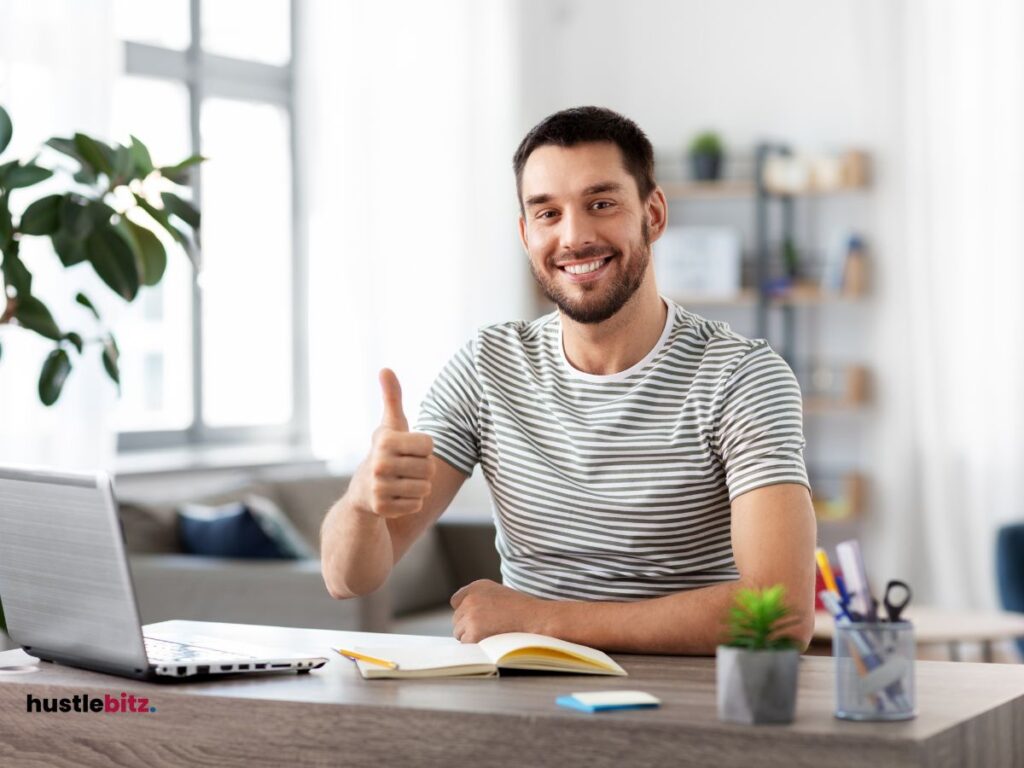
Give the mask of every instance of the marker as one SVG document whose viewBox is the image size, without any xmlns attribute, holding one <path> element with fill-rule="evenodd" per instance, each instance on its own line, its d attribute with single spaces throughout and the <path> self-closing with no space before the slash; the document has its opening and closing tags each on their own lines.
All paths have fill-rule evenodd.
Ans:
<svg viewBox="0 0 1024 768">
<path fill-rule="evenodd" d="M 825 550 L 818 547 L 815 551 L 815 555 L 817 563 L 826 587 L 829 591 L 838 596 L 839 592 L 829 563 L 828 556 Z"/>
</svg>

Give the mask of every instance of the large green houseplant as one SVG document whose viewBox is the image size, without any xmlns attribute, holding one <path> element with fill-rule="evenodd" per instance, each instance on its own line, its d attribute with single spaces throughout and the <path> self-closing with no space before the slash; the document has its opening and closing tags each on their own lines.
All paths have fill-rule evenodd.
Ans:
<svg viewBox="0 0 1024 768">
<path fill-rule="evenodd" d="M 68 138 L 53 137 L 45 143 L 53 161 L 66 157 L 76 164 L 73 172 L 58 161 L 53 168 L 39 162 L 41 154 L 27 161 L 3 158 L 14 132 L 9 113 L 0 105 L 0 263 L 4 292 L 0 313 L 0 326 L 16 326 L 52 341 L 54 346 L 44 361 L 38 381 L 38 396 L 47 407 L 58 400 L 75 356 L 85 354 L 87 347 L 98 347 L 106 373 L 119 386 L 119 350 L 113 333 L 105 327 L 94 303 L 81 291 L 73 298 L 92 314 L 100 331 L 91 334 L 59 325 L 48 307 L 34 292 L 32 265 L 23 260 L 20 248 L 26 237 L 48 237 L 58 260 L 68 270 L 88 263 L 106 286 L 128 303 L 135 299 L 143 286 L 155 286 L 162 280 L 167 262 L 167 249 L 154 232 L 164 230 L 188 252 L 198 235 L 201 214 L 179 194 L 179 188 L 189 182 L 190 168 L 204 159 L 195 154 L 171 166 L 155 166 L 145 143 L 132 136 L 128 145 L 108 144 L 79 132 Z M 66 173 L 66 182 L 33 200 L 30 189 L 62 172 Z M 17 195 L 22 213 L 16 218 L 12 213 L 12 195 Z M 0 631 L 7 629 L 0 603 Z"/>
<path fill-rule="evenodd" d="M 784 585 L 778 584 L 761 590 L 738 589 L 728 617 L 728 637 L 725 643 L 717 647 L 716 658 L 717 695 L 719 718 L 725 721 L 743 723 L 791 723 L 794 717 L 799 657 L 799 644 L 783 633 L 798 623 L 799 619 L 791 614 L 785 603 Z"/>
<path fill-rule="evenodd" d="M 108 144 L 79 132 L 68 138 L 53 137 L 45 143 L 55 160 L 62 154 L 77 165 L 73 175 L 69 171 L 62 192 L 50 192 L 30 201 L 16 220 L 11 212 L 11 196 L 18 195 L 23 205 L 31 187 L 51 179 L 63 167 L 52 168 L 39 164 L 39 156 L 25 162 L 15 159 L 0 163 L 0 252 L 5 301 L 0 316 L 0 325 L 15 325 L 53 341 L 54 347 L 43 363 L 38 383 L 38 394 L 44 405 L 52 405 L 59 397 L 75 356 L 85 354 L 86 347 L 98 345 L 106 373 L 119 385 L 118 348 L 113 334 L 105 327 L 93 302 L 80 291 L 74 299 L 92 313 L 101 331 L 91 336 L 59 325 L 46 305 L 35 295 L 31 268 L 21 257 L 21 245 L 25 237 L 49 237 L 54 252 L 65 269 L 88 263 L 107 287 L 127 302 L 135 300 L 142 286 L 156 286 L 163 277 L 168 257 L 166 249 L 154 232 L 164 230 L 188 251 L 191 246 L 186 230 L 196 237 L 201 219 L 198 210 L 178 193 L 178 187 L 189 182 L 190 168 L 204 159 L 194 155 L 172 166 L 155 166 L 146 145 L 133 136 L 128 145 Z M 0 106 L 0 161 L 10 142 L 14 130 L 8 112 Z"/>
</svg>

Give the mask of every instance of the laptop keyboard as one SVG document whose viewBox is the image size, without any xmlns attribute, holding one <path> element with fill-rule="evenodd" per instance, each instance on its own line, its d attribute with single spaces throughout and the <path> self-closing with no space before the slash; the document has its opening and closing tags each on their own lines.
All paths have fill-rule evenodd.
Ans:
<svg viewBox="0 0 1024 768">
<path fill-rule="evenodd" d="M 196 659 L 250 659 L 254 657 L 206 647 L 173 642 L 148 637 L 144 637 L 147 656 L 151 662 L 167 662 L 188 661 Z"/>
</svg>

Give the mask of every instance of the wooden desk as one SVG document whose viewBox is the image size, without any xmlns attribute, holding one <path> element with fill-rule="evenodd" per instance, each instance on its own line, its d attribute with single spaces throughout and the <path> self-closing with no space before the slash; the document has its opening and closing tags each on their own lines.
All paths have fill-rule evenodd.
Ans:
<svg viewBox="0 0 1024 768">
<path fill-rule="evenodd" d="M 716 716 L 714 659 L 618 655 L 630 677 L 528 676 L 464 680 L 361 680 L 351 663 L 337 656 L 313 674 L 229 679 L 202 683 L 146 684 L 46 663 L 29 673 L 0 675 L 0 765 L 266 766 L 328 764 L 381 767 L 434 765 L 567 766 L 830 766 L 939 766 L 952 768 L 1024 765 L 1024 665 L 917 662 L 919 718 L 901 723 L 859 723 L 834 720 L 832 659 L 805 657 L 801 663 L 797 721 L 791 726 L 743 726 L 720 723 Z M 286 641 L 295 652 L 327 654 L 330 645 L 373 642 L 372 634 L 206 624 L 199 631 L 268 643 Z M 120 695 L 121 690 L 147 697 L 158 712 L 146 714 L 27 713 L 25 696 L 62 697 L 83 693 Z M 663 700 L 661 709 L 591 715 L 555 707 L 556 694 L 615 688 L 647 690 Z M 165 626 L 181 628 L 184 622 L 168 622 Z"/>
<path fill-rule="evenodd" d="M 1024 614 L 1001 611 L 957 611 L 921 606 L 910 606 L 904 616 L 915 624 L 915 638 L 918 646 L 943 645 L 948 647 L 950 660 L 960 661 L 960 645 L 964 643 L 977 643 L 981 645 L 983 661 L 993 662 L 993 643 L 1024 637 Z M 817 612 L 813 641 L 825 645 L 830 653 L 834 622 L 827 613 Z"/>
</svg>

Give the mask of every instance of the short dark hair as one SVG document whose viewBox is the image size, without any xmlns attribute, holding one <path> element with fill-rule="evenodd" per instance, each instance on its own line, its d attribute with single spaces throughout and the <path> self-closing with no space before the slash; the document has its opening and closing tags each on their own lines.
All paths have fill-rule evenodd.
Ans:
<svg viewBox="0 0 1024 768">
<path fill-rule="evenodd" d="M 653 147 L 645 134 L 633 121 L 609 109 L 595 106 L 583 106 L 562 110 L 547 117 L 528 132 L 514 154 L 513 165 L 516 181 L 517 196 L 522 208 L 522 173 L 528 158 L 537 148 L 547 145 L 570 147 L 583 143 L 598 142 L 610 142 L 618 146 L 623 156 L 625 168 L 636 182 L 641 200 L 646 200 L 655 187 Z"/>
</svg>

